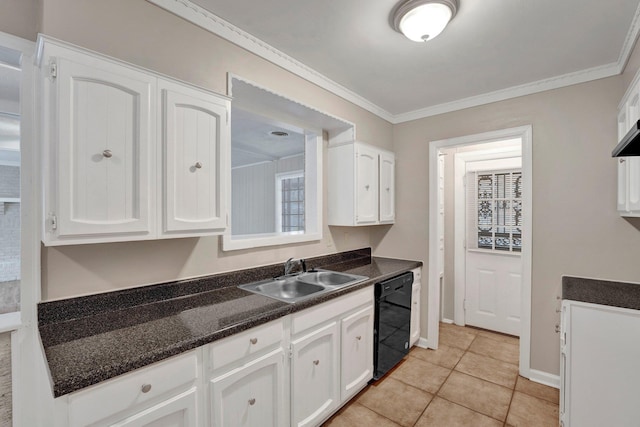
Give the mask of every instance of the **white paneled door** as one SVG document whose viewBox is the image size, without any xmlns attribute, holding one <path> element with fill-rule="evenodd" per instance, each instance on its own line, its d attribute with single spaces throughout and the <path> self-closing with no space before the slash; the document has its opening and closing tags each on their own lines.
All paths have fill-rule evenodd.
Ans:
<svg viewBox="0 0 640 427">
<path fill-rule="evenodd" d="M 465 324 L 517 336 L 520 336 L 521 288 L 521 257 L 517 255 L 468 251 L 466 259 L 467 270 L 466 279 L 465 310 Z"/>
</svg>

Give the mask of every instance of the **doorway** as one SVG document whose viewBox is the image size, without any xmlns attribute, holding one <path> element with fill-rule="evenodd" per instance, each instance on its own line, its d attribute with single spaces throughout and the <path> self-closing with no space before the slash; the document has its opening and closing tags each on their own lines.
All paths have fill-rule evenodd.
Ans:
<svg viewBox="0 0 640 427">
<path fill-rule="evenodd" d="M 445 150 L 452 155 L 448 176 L 452 181 L 454 202 L 448 204 L 447 217 L 452 217 L 445 225 L 445 234 L 449 243 L 445 262 L 449 267 L 446 283 L 453 300 L 451 316 L 456 324 L 461 326 L 468 325 L 520 337 L 522 270 L 522 228 L 523 222 L 522 197 L 522 155 L 521 140 L 517 138 L 462 147 L 456 147 Z"/>
<path fill-rule="evenodd" d="M 429 235 L 439 237 L 429 239 L 429 308 L 427 342 L 429 347 L 438 348 L 438 324 L 440 320 L 461 325 L 466 324 L 520 336 L 520 375 L 529 378 L 530 368 L 531 218 L 531 125 L 463 137 L 430 142 L 430 182 Z M 446 200 L 454 195 L 448 203 L 451 214 L 446 216 L 447 221 L 441 221 L 438 208 L 444 206 L 443 193 Z M 439 191 L 438 178 L 444 174 L 451 178 L 444 192 Z M 442 257 L 441 244 L 443 234 L 447 256 Z"/>
</svg>

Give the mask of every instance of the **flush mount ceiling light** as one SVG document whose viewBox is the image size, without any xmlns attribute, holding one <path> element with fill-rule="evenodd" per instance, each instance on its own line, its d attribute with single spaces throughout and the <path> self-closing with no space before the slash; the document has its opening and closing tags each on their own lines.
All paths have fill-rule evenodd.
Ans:
<svg viewBox="0 0 640 427">
<path fill-rule="evenodd" d="M 400 32 L 412 41 L 423 42 L 433 39 L 441 33 L 449 22 L 455 15 L 457 11 L 457 0 L 410 0 L 397 7 L 393 13 L 392 19 L 393 27 L 396 31 Z"/>
</svg>

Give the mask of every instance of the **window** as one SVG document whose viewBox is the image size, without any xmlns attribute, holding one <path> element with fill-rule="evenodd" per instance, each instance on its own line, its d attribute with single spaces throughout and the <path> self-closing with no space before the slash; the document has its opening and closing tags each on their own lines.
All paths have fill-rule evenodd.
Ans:
<svg viewBox="0 0 640 427">
<path fill-rule="evenodd" d="M 283 174 L 278 174 L 276 177 L 277 198 L 276 203 L 276 218 L 277 222 L 276 227 L 279 232 L 304 232 L 305 228 L 305 215 L 304 208 L 305 204 L 304 197 L 304 173 L 300 171 L 295 173 Z"/>
<path fill-rule="evenodd" d="M 468 178 L 469 214 L 469 248 L 474 249 L 481 249 L 508 252 L 521 252 L 522 244 L 522 174 L 520 170 L 484 171 L 470 173 Z"/>
</svg>

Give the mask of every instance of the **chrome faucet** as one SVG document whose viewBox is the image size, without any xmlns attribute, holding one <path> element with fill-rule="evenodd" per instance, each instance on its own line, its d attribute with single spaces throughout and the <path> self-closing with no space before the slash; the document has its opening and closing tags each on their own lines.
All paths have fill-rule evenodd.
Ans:
<svg viewBox="0 0 640 427">
<path fill-rule="evenodd" d="M 290 274 L 293 267 L 293 257 L 287 260 L 284 265 L 284 275 L 286 276 Z"/>
<path fill-rule="evenodd" d="M 293 257 L 287 260 L 284 265 L 284 276 L 287 276 L 291 274 L 295 264 L 296 264 L 296 262 L 301 266 L 300 267 L 301 272 L 305 272 L 307 271 L 306 262 L 304 259 L 299 259 L 298 261 L 295 261 Z"/>
</svg>

